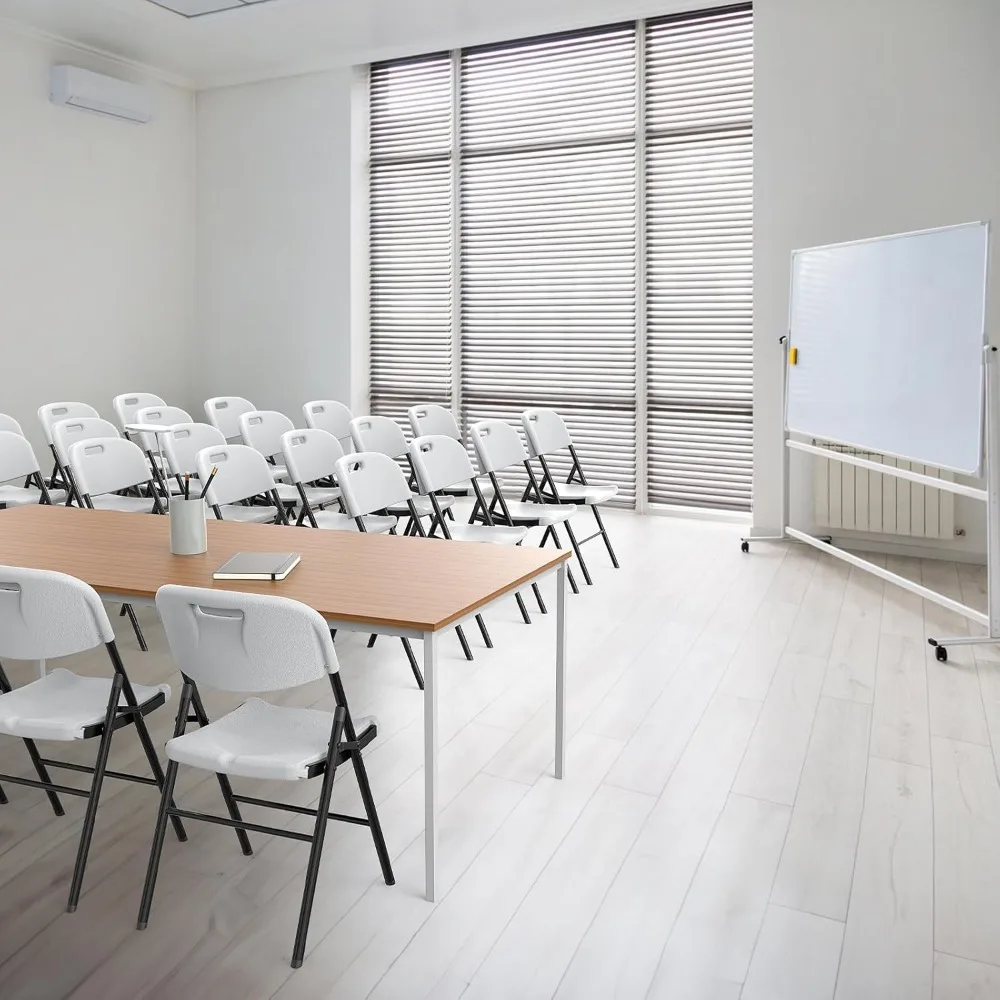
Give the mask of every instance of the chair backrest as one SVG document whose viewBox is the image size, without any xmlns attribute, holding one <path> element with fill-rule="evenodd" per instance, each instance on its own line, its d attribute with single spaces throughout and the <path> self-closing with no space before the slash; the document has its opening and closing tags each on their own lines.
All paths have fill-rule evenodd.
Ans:
<svg viewBox="0 0 1000 1000">
<path fill-rule="evenodd" d="M 14 418 L 6 414 L 0 413 L 0 431 L 11 432 L 23 436 L 23 430 L 19 422 Z"/>
<path fill-rule="evenodd" d="M 522 413 L 521 421 L 528 444 L 529 453 L 533 458 L 561 450 L 570 446 L 572 440 L 564 421 L 553 408 L 530 408 Z"/>
<path fill-rule="evenodd" d="M 236 503 L 261 494 L 268 494 L 275 489 L 275 483 L 269 465 L 261 454 L 249 446 L 226 443 L 221 445 L 204 448 L 196 454 L 197 472 L 202 483 L 207 483 L 214 467 L 218 469 L 206 498 L 211 506 L 215 506 Z"/>
<path fill-rule="evenodd" d="M 283 434 L 294 429 L 294 424 L 288 417 L 277 411 L 260 411 L 252 410 L 240 415 L 239 420 L 240 432 L 244 443 L 258 451 L 266 458 L 271 458 L 281 452 L 281 439 Z"/>
<path fill-rule="evenodd" d="M 99 417 L 98 411 L 88 404 L 70 401 L 45 404 L 38 409 L 37 414 L 48 444 L 53 445 L 52 428 L 54 424 L 64 419 L 82 417 Z"/>
<path fill-rule="evenodd" d="M 151 478 L 150 468 L 142 451 L 135 443 L 121 437 L 80 440 L 70 446 L 68 464 L 72 470 L 74 480 L 81 494 L 92 497 L 114 492 L 149 483 Z"/>
<path fill-rule="evenodd" d="M 52 426 L 52 442 L 61 465 L 70 465 L 69 451 L 72 445 L 79 441 L 94 439 L 119 438 L 121 433 L 112 422 L 96 417 L 67 418 L 59 421 Z"/>
<path fill-rule="evenodd" d="M 299 602 L 276 596 L 167 585 L 157 591 L 155 601 L 174 661 L 182 673 L 198 684 L 226 691 L 249 693 L 281 690 L 296 687 L 338 672 L 339 664 L 327 624 L 317 611 Z"/>
<path fill-rule="evenodd" d="M 293 483 L 309 483 L 335 475 L 337 461 L 344 456 L 344 451 L 338 440 L 330 433 L 318 427 L 287 431 L 281 438 L 281 453 L 290 478 Z"/>
<path fill-rule="evenodd" d="M 461 435 L 455 418 L 450 410 L 437 404 L 425 404 L 409 408 L 408 413 L 409 420 L 414 437 L 444 435 L 461 442 Z"/>
<path fill-rule="evenodd" d="M 241 397 L 232 397 L 224 396 L 210 398 L 205 402 L 204 407 L 208 422 L 220 430 L 227 440 L 240 439 L 239 417 L 244 413 L 252 411 L 256 408 L 247 400 Z"/>
<path fill-rule="evenodd" d="M 40 471 L 39 464 L 31 446 L 27 439 L 21 435 L 12 431 L 0 430 L 0 482 L 21 479 Z"/>
<path fill-rule="evenodd" d="M 343 403 L 333 400 L 316 400 L 304 404 L 303 413 L 306 424 L 310 428 L 317 428 L 325 430 L 337 438 L 346 453 L 353 449 L 353 440 L 351 436 L 350 422 L 354 418 L 351 410 Z"/>
<path fill-rule="evenodd" d="M 408 500 L 413 495 L 401 470 L 393 458 L 377 452 L 349 454 L 336 462 L 336 474 L 348 514 L 354 517 L 361 517 Z"/>
<path fill-rule="evenodd" d="M 75 654 L 114 640 L 114 632 L 104 607 L 96 592 L 81 580 L 58 572 L 0 565 L 0 659 L 45 660 Z"/>
<path fill-rule="evenodd" d="M 484 473 L 497 472 L 527 460 L 528 456 L 515 428 L 501 420 L 492 419 L 478 422 L 470 426 L 470 434 L 479 465 Z"/>
<path fill-rule="evenodd" d="M 205 448 L 225 445 L 226 441 L 221 431 L 210 424 L 195 422 L 174 425 L 171 430 L 160 435 L 163 451 L 171 473 L 183 475 L 197 473 L 196 455 Z"/>
<path fill-rule="evenodd" d="M 445 489 L 460 483 L 468 483 L 475 475 L 467 451 L 461 443 L 448 435 L 441 434 L 422 436 L 414 439 L 410 446 L 410 459 L 418 481 L 420 492 L 426 494 Z"/>
<path fill-rule="evenodd" d="M 402 429 L 393 419 L 383 416 L 366 416 L 353 419 L 350 424 L 351 434 L 356 452 L 378 452 L 394 459 L 407 454 L 407 442 Z"/>
<path fill-rule="evenodd" d="M 161 404 L 156 404 L 138 409 L 128 423 L 139 423 L 156 424 L 167 426 L 190 423 L 192 419 L 190 414 L 178 407 Z M 140 432 L 140 444 L 144 450 L 151 453 L 158 453 L 159 447 L 156 434 L 152 432 Z"/>
<path fill-rule="evenodd" d="M 124 433 L 126 424 L 144 422 L 137 416 L 138 411 L 146 407 L 161 406 L 165 405 L 165 401 L 157 395 L 146 392 L 123 393 L 113 399 L 113 408 L 120 428 Z"/>
</svg>

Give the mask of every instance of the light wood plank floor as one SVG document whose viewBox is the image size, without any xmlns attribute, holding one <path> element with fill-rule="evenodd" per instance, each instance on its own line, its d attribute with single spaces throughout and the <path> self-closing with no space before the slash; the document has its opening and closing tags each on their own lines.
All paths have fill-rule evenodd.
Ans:
<svg viewBox="0 0 1000 1000">
<path fill-rule="evenodd" d="M 256 856 L 243 859 L 230 830 L 190 823 L 187 845 L 168 837 L 149 930 L 134 928 L 156 803 L 150 788 L 107 781 L 79 912 L 63 912 L 83 804 L 72 799 L 64 819 L 54 819 L 42 793 L 11 785 L 0 818 L 0 996 L 5 1000 L 322 1000 L 452 998 L 632 998 L 784 1000 L 965 1000 L 1000 996 L 1000 651 L 955 648 L 947 665 L 930 656 L 924 636 L 968 630 L 958 617 L 802 547 L 757 544 L 742 556 L 734 526 L 619 515 L 608 519 L 624 569 L 614 572 L 595 543 L 589 546 L 596 585 L 570 600 L 569 747 L 567 780 L 552 778 L 553 622 L 539 615 L 524 627 L 511 600 L 488 614 L 496 649 L 486 651 L 472 627 L 475 663 L 465 663 L 453 634 L 442 642 L 440 900 L 434 906 L 422 900 L 422 703 L 398 643 L 384 638 L 367 651 L 363 635 L 337 637 L 345 683 L 355 714 L 377 713 L 381 730 L 367 763 L 397 876 L 396 887 L 384 886 L 367 830 L 337 824 L 330 828 L 305 965 L 294 973 L 288 966 L 307 849 L 299 843 L 252 835 Z M 891 567 L 977 605 L 985 603 L 983 569 L 890 558 Z M 139 611 L 152 651 L 142 655 L 122 619 L 115 620 L 133 680 L 177 682 L 154 612 Z M 220 808 L 215 781 L 182 770 L 177 799 L 195 810 Z M 310 803 L 319 785 L 246 785 L 249 791 Z M 135 736 L 123 730 L 111 754 L 115 768 L 142 766 Z M 30 766 L 19 742 L 1 742 L 0 769 L 27 775 Z M 353 776 L 345 770 L 336 783 L 334 809 L 360 809 Z M 284 696 L 288 704 L 329 706 L 328 688 L 317 684 Z M 165 710 L 152 720 L 159 746 L 173 722 Z M 77 657 L 77 670 L 104 671 L 99 655 Z M 7 664 L 16 684 L 32 677 L 33 665 Z M 210 694 L 208 710 L 217 715 L 235 702 Z M 74 759 L 89 760 L 94 747 L 70 748 Z"/>
</svg>

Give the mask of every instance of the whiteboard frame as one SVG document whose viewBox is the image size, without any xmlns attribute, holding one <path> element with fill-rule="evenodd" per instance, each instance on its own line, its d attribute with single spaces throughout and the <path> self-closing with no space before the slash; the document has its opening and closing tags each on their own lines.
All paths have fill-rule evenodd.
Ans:
<svg viewBox="0 0 1000 1000">
<path fill-rule="evenodd" d="M 916 464 L 929 465 L 940 470 L 978 478 L 983 477 L 986 446 L 986 369 L 984 360 L 980 382 L 980 439 L 979 464 L 973 470 L 929 462 L 921 457 L 887 451 L 869 444 L 829 437 L 815 432 L 798 428 L 791 430 L 788 425 L 789 382 L 791 376 L 790 367 L 787 363 L 787 350 L 793 346 L 791 325 L 794 265 L 797 255 L 821 249 L 835 249 L 932 234 L 962 228 L 983 227 L 985 231 L 986 251 L 984 262 L 982 315 L 983 321 L 981 346 L 985 350 L 989 345 L 987 321 L 991 226 L 989 220 L 978 220 L 969 222 L 822 245 L 793 250 L 790 255 L 789 283 L 788 326 L 785 340 L 786 356 L 783 384 L 782 423 L 785 434 L 793 433 L 859 450 L 886 455 Z"/>
</svg>

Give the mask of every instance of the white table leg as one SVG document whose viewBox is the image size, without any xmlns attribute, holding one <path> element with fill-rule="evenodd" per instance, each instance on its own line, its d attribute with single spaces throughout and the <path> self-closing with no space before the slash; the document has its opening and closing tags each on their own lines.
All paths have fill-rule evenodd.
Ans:
<svg viewBox="0 0 1000 1000">
<path fill-rule="evenodd" d="M 424 760 L 425 782 L 425 898 L 433 903 L 436 894 L 437 798 L 438 758 L 438 703 L 436 670 L 437 648 L 437 635 L 431 631 L 424 634 Z"/>
<path fill-rule="evenodd" d="M 567 630 L 566 625 L 566 602 L 567 568 L 568 563 L 564 560 L 557 572 L 556 619 L 556 668 L 555 673 L 556 701 L 555 724 L 555 775 L 557 779 L 563 779 L 565 768 L 565 679 Z"/>
<path fill-rule="evenodd" d="M 38 661 L 38 675 L 40 679 L 45 677 L 47 672 L 46 669 L 46 661 L 43 659 Z"/>
</svg>

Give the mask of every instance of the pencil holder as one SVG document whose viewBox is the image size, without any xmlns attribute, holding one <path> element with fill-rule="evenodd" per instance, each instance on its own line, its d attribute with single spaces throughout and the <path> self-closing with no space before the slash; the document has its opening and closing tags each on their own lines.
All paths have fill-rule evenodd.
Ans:
<svg viewBox="0 0 1000 1000">
<path fill-rule="evenodd" d="M 177 555 L 193 555 L 207 552 L 206 505 L 204 499 L 185 499 L 181 497 L 170 497 L 168 509 L 168 515 L 170 523 L 170 552 Z"/>
</svg>

